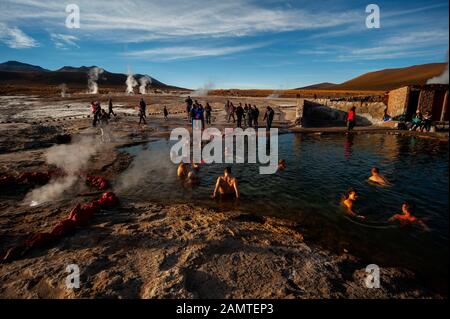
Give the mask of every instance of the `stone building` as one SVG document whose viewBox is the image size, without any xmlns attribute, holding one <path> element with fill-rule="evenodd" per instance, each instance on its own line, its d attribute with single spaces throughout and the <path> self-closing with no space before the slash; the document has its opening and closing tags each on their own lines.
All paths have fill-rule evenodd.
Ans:
<svg viewBox="0 0 450 319">
<path fill-rule="evenodd" d="M 449 121 L 448 103 L 449 85 L 437 84 L 433 84 L 429 85 L 418 85 L 406 86 L 389 92 L 387 112 L 390 116 L 394 118 L 405 115 L 407 121 L 410 121 L 415 113 L 419 110 L 424 114 L 427 112 L 431 112 L 434 121 Z"/>
</svg>

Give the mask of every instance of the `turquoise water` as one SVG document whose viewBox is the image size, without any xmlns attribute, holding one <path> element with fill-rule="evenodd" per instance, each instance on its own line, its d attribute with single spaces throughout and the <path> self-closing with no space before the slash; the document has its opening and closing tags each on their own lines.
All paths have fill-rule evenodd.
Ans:
<svg viewBox="0 0 450 319">
<path fill-rule="evenodd" d="M 200 185 L 195 188 L 185 187 L 176 176 L 176 165 L 172 164 L 169 158 L 171 142 L 164 140 L 124 149 L 134 155 L 142 154 L 145 149 L 148 155 L 143 173 L 147 176 L 142 182 L 128 189 L 121 195 L 131 199 L 144 199 L 165 202 L 190 202 L 221 210 L 235 209 L 260 215 L 277 216 L 297 220 L 307 239 L 317 241 L 338 252 L 345 248 L 371 263 L 406 267 L 418 272 L 422 279 L 441 289 L 447 290 L 448 266 L 448 205 L 449 181 L 448 144 L 433 140 L 393 135 L 376 134 L 356 135 L 348 137 L 344 135 L 311 135 L 288 134 L 279 136 L 279 157 L 287 161 L 287 169 L 272 175 L 259 175 L 259 164 L 231 164 L 233 173 L 238 179 L 242 197 L 240 201 L 223 202 L 210 199 L 216 178 L 223 173 L 224 164 L 203 165 L 200 171 Z M 417 206 L 416 216 L 423 220 L 431 230 L 427 233 L 419 227 L 403 227 L 387 222 L 388 218 L 401 211 L 401 205 L 404 200 L 414 201 Z M 340 205 L 340 197 L 350 187 L 356 188 L 359 195 L 355 210 L 368 218 L 364 221 L 354 220 L 346 216 Z M 371 166 L 377 166 L 393 185 L 390 187 L 378 187 L 367 183 Z"/>
</svg>

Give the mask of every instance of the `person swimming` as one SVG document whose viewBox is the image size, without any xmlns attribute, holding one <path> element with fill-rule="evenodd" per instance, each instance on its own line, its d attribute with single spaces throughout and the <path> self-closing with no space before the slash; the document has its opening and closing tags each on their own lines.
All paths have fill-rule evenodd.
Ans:
<svg viewBox="0 0 450 319">
<path fill-rule="evenodd" d="M 280 159 L 278 165 L 278 170 L 285 170 L 286 168 L 286 161 L 284 159 Z"/>
<path fill-rule="evenodd" d="M 178 165 L 177 172 L 177 176 L 181 178 L 186 178 L 188 175 L 189 168 L 189 164 L 187 163 L 182 162 Z"/>
<path fill-rule="evenodd" d="M 371 175 L 368 180 L 371 182 L 384 186 L 388 186 L 390 184 L 388 180 L 382 175 L 379 173 L 379 169 L 377 167 L 373 167 L 371 170 Z"/>
<path fill-rule="evenodd" d="M 231 173 L 231 169 L 230 167 L 226 167 L 224 171 L 224 175 L 218 177 L 212 197 L 213 199 L 217 197 L 218 193 L 222 196 L 233 195 L 237 198 L 240 198 L 240 192 L 238 187 L 237 180 Z"/>
<path fill-rule="evenodd" d="M 342 203 L 345 207 L 347 211 L 347 213 L 351 216 L 356 217 L 361 219 L 365 219 L 367 217 L 360 215 L 359 215 L 354 211 L 353 206 L 354 203 L 357 199 L 358 198 L 357 193 L 354 189 L 350 188 L 345 194 L 343 198 Z"/>
<path fill-rule="evenodd" d="M 430 229 L 421 220 L 412 215 L 413 214 L 415 213 L 415 206 L 413 203 L 405 202 L 402 205 L 402 213 L 398 214 L 395 215 L 388 219 L 389 222 L 399 221 L 401 225 L 405 226 L 408 225 L 417 224 L 424 228 L 424 229 L 428 231 Z"/>
</svg>

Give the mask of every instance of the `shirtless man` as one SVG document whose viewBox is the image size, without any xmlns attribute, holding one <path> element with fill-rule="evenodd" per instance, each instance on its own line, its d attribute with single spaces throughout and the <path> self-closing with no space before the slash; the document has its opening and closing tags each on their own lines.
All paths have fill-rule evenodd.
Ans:
<svg viewBox="0 0 450 319">
<path fill-rule="evenodd" d="M 237 179 L 233 176 L 231 174 L 231 169 L 230 167 L 226 167 L 224 171 L 224 176 L 219 176 L 217 180 L 215 188 L 213 193 L 212 198 L 216 198 L 218 194 L 218 193 L 223 196 L 224 195 L 235 195 L 237 199 L 238 198 L 240 197 L 240 194 L 237 183 Z"/>
<path fill-rule="evenodd" d="M 371 170 L 371 174 L 373 174 L 369 177 L 369 181 L 383 186 L 388 186 L 389 184 L 389 183 L 385 177 L 379 173 L 379 169 L 377 167 L 373 167 Z"/>
<path fill-rule="evenodd" d="M 398 214 L 395 215 L 388 220 L 389 222 L 398 221 L 403 225 L 417 224 L 423 227 L 424 229 L 428 231 L 429 229 L 422 221 L 412 215 L 415 211 L 415 206 L 410 203 L 406 202 L 402 204 L 402 213 Z"/>
<path fill-rule="evenodd" d="M 353 189 L 349 189 L 346 193 L 343 199 L 342 204 L 346 207 L 347 211 L 347 213 L 351 216 L 356 217 L 361 219 L 365 219 L 365 217 L 357 214 L 354 210 L 353 207 L 353 205 L 357 198 L 358 197 L 356 191 Z"/>
</svg>

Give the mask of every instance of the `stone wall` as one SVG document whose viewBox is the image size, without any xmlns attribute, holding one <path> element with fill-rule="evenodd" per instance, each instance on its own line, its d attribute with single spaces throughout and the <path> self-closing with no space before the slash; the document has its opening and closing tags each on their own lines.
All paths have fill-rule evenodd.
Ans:
<svg viewBox="0 0 450 319">
<path fill-rule="evenodd" d="M 388 105 L 387 112 L 390 116 L 395 118 L 396 117 L 403 115 L 406 111 L 408 104 L 409 100 L 410 88 L 408 87 L 403 87 L 389 92 L 389 100 Z"/>
<path fill-rule="evenodd" d="M 435 91 L 434 89 L 422 89 L 420 92 L 418 108 L 419 112 L 420 111 L 424 114 L 427 112 L 431 112 L 433 104 L 434 97 Z"/>
<path fill-rule="evenodd" d="M 373 124 L 378 124 L 383 122 L 384 111 L 387 107 L 385 103 L 381 102 L 372 102 L 352 101 L 354 102 L 346 101 L 334 101 L 330 99 L 308 99 L 308 101 L 325 106 L 329 108 L 344 112 L 348 112 L 353 106 L 356 107 L 356 111 L 357 115 L 363 118 L 367 119 L 367 121 Z"/>
</svg>

